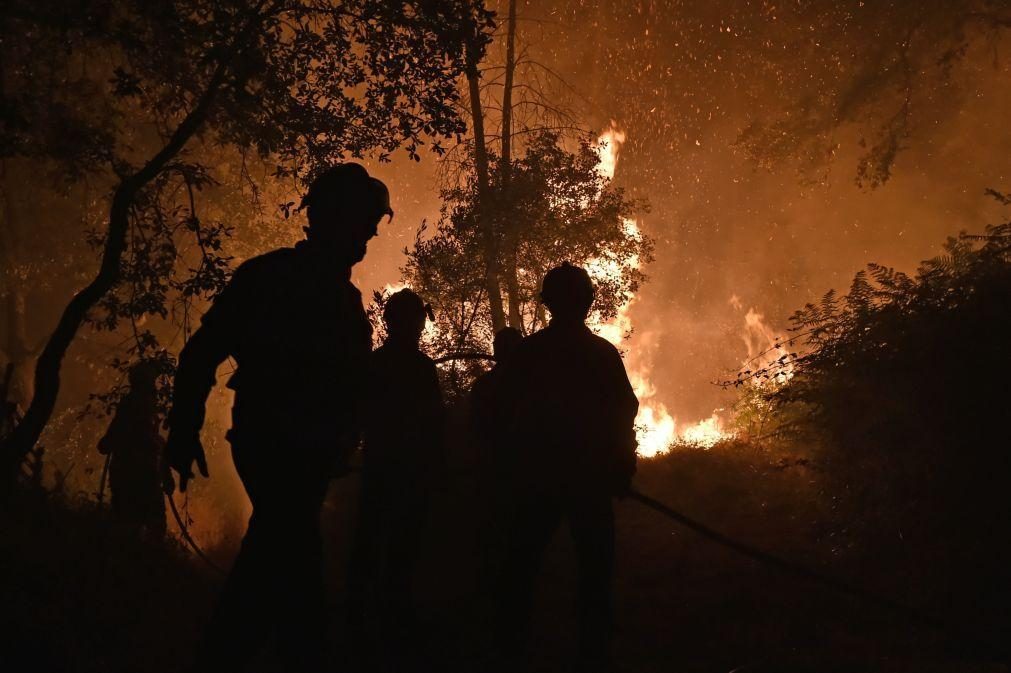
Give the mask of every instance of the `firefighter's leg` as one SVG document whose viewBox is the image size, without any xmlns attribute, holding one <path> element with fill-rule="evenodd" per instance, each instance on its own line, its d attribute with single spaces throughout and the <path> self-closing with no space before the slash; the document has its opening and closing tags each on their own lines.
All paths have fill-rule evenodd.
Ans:
<svg viewBox="0 0 1011 673">
<path fill-rule="evenodd" d="M 524 651 L 528 640 L 535 585 L 545 550 L 560 521 L 561 515 L 560 507 L 552 499 L 540 496 L 518 498 L 508 526 L 506 550 L 498 591 L 497 622 L 497 634 L 498 644 L 503 654 L 517 656 Z"/>
<path fill-rule="evenodd" d="M 375 630 L 370 627 L 370 620 L 377 613 L 370 605 L 370 598 L 374 596 L 377 573 L 381 562 L 380 544 L 383 522 L 383 508 L 388 505 L 383 496 L 381 485 L 376 482 L 372 475 L 363 475 L 357 522 L 349 564 L 346 591 L 348 640 L 352 648 L 351 656 L 358 661 L 360 667 L 367 670 L 375 668 L 375 651 L 377 647 L 374 636 Z"/>
<path fill-rule="evenodd" d="M 236 466 L 253 506 L 253 512 L 238 555 L 220 596 L 218 604 L 197 655 L 196 668 L 202 671 L 241 670 L 258 652 L 270 635 L 276 635 L 279 650 L 290 671 L 316 671 L 322 668 L 324 644 L 325 610 L 319 516 L 326 485 L 325 477 L 309 480 L 291 472 L 279 480 L 273 465 L 267 462 L 277 449 L 269 444 L 264 446 L 250 446 L 234 452 Z"/>
<path fill-rule="evenodd" d="M 385 547 L 385 571 L 383 575 L 382 600 L 384 616 L 384 630 L 391 635 L 394 643 L 391 661 L 393 670 L 400 671 L 424 670 L 423 638 L 420 637 L 414 599 L 414 576 L 425 530 L 427 507 L 427 499 L 421 494 L 408 492 L 406 496 L 402 493 L 393 504 L 389 519 L 389 529 Z"/>
<path fill-rule="evenodd" d="M 255 508 L 236 559 L 220 593 L 216 607 L 196 654 L 195 667 L 197 671 L 243 670 L 245 664 L 258 654 L 260 648 L 271 631 L 272 617 L 271 612 L 276 608 L 274 593 L 271 589 L 272 579 L 269 526 L 262 526 L 263 513 Z"/>
<path fill-rule="evenodd" d="M 276 566 L 273 576 L 274 587 L 280 592 L 277 600 L 280 610 L 275 614 L 279 650 L 288 671 L 315 673 L 324 669 L 326 644 L 325 630 L 327 622 L 321 536 L 319 522 L 319 516 L 326 489 L 326 480 L 304 479 L 291 492 L 290 503 L 273 536 Z"/>
<path fill-rule="evenodd" d="M 607 495 L 580 498 L 571 504 L 568 515 L 579 563 L 578 603 L 579 617 L 579 650 L 580 670 L 608 670 L 610 658 L 610 640 L 612 625 L 612 589 L 615 546 L 614 518 L 611 498 Z"/>
</svg>

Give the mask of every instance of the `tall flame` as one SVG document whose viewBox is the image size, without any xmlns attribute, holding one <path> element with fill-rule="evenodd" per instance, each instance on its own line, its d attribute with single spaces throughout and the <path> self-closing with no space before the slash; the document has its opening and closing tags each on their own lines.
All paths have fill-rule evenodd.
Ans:
<svg viewBox="0 0 1011 673">
<path fill-rule="evenodd" d="M 750 379 L 750 384 L 765 387 L 772 386 L 777 387 L 781 386 L 791 379 L 794 374 L 796 356 L 787 349 L 783 339 L 767 326 L 763 315 L 750 307 L 745 316 L 745 328 L 742 337 L 747 348 L 749 360 L 744 363 L 744 372 L 760 371 L 764 374 Z"/>
<path fill-rule="evenodd" d="M 634 391 L 640 402 L 639 411 L 635 421 L 639 455 L 650 457 L 667 452 L 676 440 L 707 448 L 728 437 L 716 412 L 709 418 L 678 430 L 676 421 L 661 401 L 657 399 L 657 392 L 651 381 L 648 342 L 652 341 L 652 334 L 637 335 L 638 348 L 626 352 L 626 368 Z M 630 309 L 636 301 L 636 296 L 628 296 L 613 319 L 603 321 L 598 314 L 591 318 L 592 327 L 601 336 L 619 348 L 632 331 Z M 610 127 L 604 131 L 598 139 L 598 171 L 604 178 L 613 179 L 617 166 L 618 153 L 627 135 L 612 121 Z M 620 270 L 617 261 L 597 258 L 589 261 L 586 266 L 591 277 L 599 279 L 617 274 Z M 624 219 L 626 235 L 637 237 L 641 235 L 638 223 L 631 219 Z M 636 256 L 629 261 L 638 269 L 640 262 Z"/>
</svg>

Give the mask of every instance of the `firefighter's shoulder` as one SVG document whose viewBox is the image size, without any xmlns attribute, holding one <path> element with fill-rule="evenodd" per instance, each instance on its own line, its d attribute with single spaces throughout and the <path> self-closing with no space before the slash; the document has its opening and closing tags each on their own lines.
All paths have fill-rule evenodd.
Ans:
<svg viewBox="0 0 1011 673">
<path fill-rule="evenodd" d="M 232 293 L 257 295 L 270 287 L 284 285 L 286 279 L 297 264 L 293 248 L 281 248 L 250 258 L 239 265 L 233 273 L 229 286 Z"/>
<path fill-rule="evenodd" d="M 588 341 L 595 350 L 599 350 L 600 353 L 609 357 L 621 357 L 621 352 L 614 344 L 603 337 L 590 331 Z"/>
<path fill-rule="evenodd" d="M 291 266 L 295 261 L 295 248 L 280 248 L 251 258 L 245 261 L 236 268 L 235 274 L 250 277 L 266 274 Z"/>
</svg>

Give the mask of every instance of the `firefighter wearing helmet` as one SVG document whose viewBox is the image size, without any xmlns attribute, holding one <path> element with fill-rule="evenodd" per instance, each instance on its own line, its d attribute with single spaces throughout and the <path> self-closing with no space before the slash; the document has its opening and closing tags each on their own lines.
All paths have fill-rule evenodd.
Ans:
<svg viewBox="0 0 1011 673">
<path fill-rule="evenodd" d="M 503 461 L 511 501 L 505 557 L 499 591 L 499 638 L 505 655 L 522 653 L 525 648 L 536 579 L 544 550 L 562 520 L 567 520 L 579 560 L 579 670 L 607 670 L 612 608 L 611 588 L 614 553 L 614 519 L 611 498 L 625 494 L 635 470 L 636 443 L 633 423 L 639 406 L 617 349 L 585 325 L 596 292 L 586 270 L 566 263 L 545 274 L 540 297 L 552 315 L 548 327 L 523 339 L 503 368 L 503 379 L 497 413 L 508 455 Z"/>
<path fill-rule="evenodd" d="M 328 483 L 342 457 L 357 441 L 356 403 L 362 384 L 363 367 L 371 350 L 371 330 L 358 289 L 350 281 L 352 266 L 363 259 L 383 217 L 392 217 L 388 188 L 356 163 L 334 165 L 316 177 L 301 204 L 308 216 L 305 241 L 249 260 L 238 267 L 228 285 L 215 300 L 179 356 L 165 457 L 184 491 L 196 465 L 203 476 L 208 476 L 206 459 L 200 441 L 207 397 L 215 382 L 216 367 L 229 357 L 238 365 L 227 386 L 236 391 L 229 434 L 234 463 L 254 509 L 245 538 L 197 657 L 197 670 L 236 670 L 257 653 L 250 645 L 274 632 L 288 670 L 321 670 L 324 647 L 324 598 L 319 515 Z M 166 488 L 175 486 L 168 474 Z"/>
<path fill-rule="evenodd" d="M 443 431 L 444 411 L 436 365 L 419 344 L 431 309 L 414 291 L 405 288 L 391 295 L 385 302 L 383 315 L 387 339 L 370 356 L 362 410 L 363 462 L 358 524 L 347 584 L 348 626 L 352 652 L 362 664 L 377 663 L 377 670 L 403 671 L 429 670 L 418 661 L 425 651 L 416 617 L 413 580 L 423 544 L 433 484 L 444 481 Z M 382 646 L 392 641 L 396 647 Z"/>
</svg>

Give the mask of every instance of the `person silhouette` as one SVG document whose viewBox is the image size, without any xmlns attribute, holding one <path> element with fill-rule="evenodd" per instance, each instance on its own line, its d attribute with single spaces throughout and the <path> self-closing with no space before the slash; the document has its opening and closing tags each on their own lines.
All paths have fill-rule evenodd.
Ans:
<svg viewBox="0 0 1011 673">
<path fill-rule="evenodd" d="M 99 453 L 109 456 L 109 478 L 112 512 L 117 522 L 157 539 L 163 537 L 166 531 L 166 509 L 161 485 L 162 457 L 165 441 L 159 431 L 160 420 L 158 407 L 156 382 L 159 372 L 154 362 L 142 361 L 132 366 L 128 374 L 129 390 L 119 403 L 107 431 L 98 444 Z"/>
<path fill-rule="evenodd" d="M 469 397 L 467 427 L 469 444 L 477 458 L 477 492 L 480 503 L 477 534 L 479 561 L 479 578 L 484 597 L 490 595 L 500 576 L 505 540 L 503 532 L 511 501 L 502 479 L 503 456 L 508 454 L 508 448 L 502 445 L 503 431 L 496 424 L 496 411 L 501 390 L 502 375 L 506 364 L 524 338 L 521 331 L 513 327 L 504 327 L 496 333 L 493 340 L 493 367 L 477 378 L 472 386 Z"/>
<path fill-rule="evenodd" d="M 439 478 L 443 462 L 443 405 L 436 366 L 430 358 L 420 351 L 419 344 L 429 309 L 417 294 L 407 288 L 388 297 L 382 314 L 388 335 L 384 344 L 371 354 L 369 362 L 362 415 L 364 457 L 359 521 L 349 577 L 350 630 L 367 665 L 401 672 L 420 667 L 424 657 L 419 651 L 413 601 L 413 576 L 428 510 L 428 501 L 433 482 Z M 376 605 L 377 632 L 396 643 L 396 647 L 374 648 L 374 634 L 368 628 L 367 604 Z M 381 649 L 390 661 L 377 661 L 370 654 Z"/>
<path fill-rule="evenodd" d="M 387 187 L 358 164 L 344 162 L 317 175 L 302 202 L 308 217 L 305 241 L 253 258 L 240 265 L 180 354 L 166 449 L 167 462 L 177 474 L 181 491 L 193 476 L 194 462 L 204 477 L 209 476 L 200 437 L 208 395 L 215 382 L 216 367 L 230 356 L 238 365 L 227 386 L 235 390 L 231 429 L 227 432 L 235 467 L 254 508 L 242 544 L 196 656 L 197 670 L 237 670 L 256 653 L 261 641 L 273 632 L 287 671 L 319 670 L 323 667 L 325 610 L 319 515 L 329 481 L 358 440 L 357 402 L 362 393 L 364 369 L 371 347 L 371 328 L 358 291 L 350 280 L 352 266 L 362 260 L 383 216 L 393 217 Z M 168 474 L 166 488 L 171 492 L 173 479 Z"/>
<path fill-rule="evenodd" d="M 493 341 L 493 357 L 495 363 L 492 368 L 477 378 L 471 389 L 468 424 L 471 441 L 480 453 L 481 457 L 479 462 L 487 468 L 494 463 L 496 439 L 499 433 L 495 426 L 496 399 L 498 395 L 504 365 L 522 341 L 524 335 L 515 327 L 504 327 L 495 334 Z"/>
<path fill-rule="evenodd" d="M 498 638 L 505 657 L 523 659 L 528 635 L 534 585 L 545 548 L 563 519 L 567 520 L 578 557 L 578 594 L 579 646 L 577 670 L 608 670 L 610 666 L 610 638 L 612 615 L 612 579 L 614 556 L 614 521 L 611 497 L 626 494 L 635 471 L 636 449 L 634 422 L 639 405 L 616 348 L 585 325 L 596 290 L 585 270 L 567 263 L 548 272 L 542 282 L 541 299 L 552 315 L 548 327 L 525 338 L 503 368 L 496 416 L 503 433 L 502 446 L 508 451 L 501 464 L 512 507 L 506 529 L 507 547 L 498 594 Z"/>
</svg>

